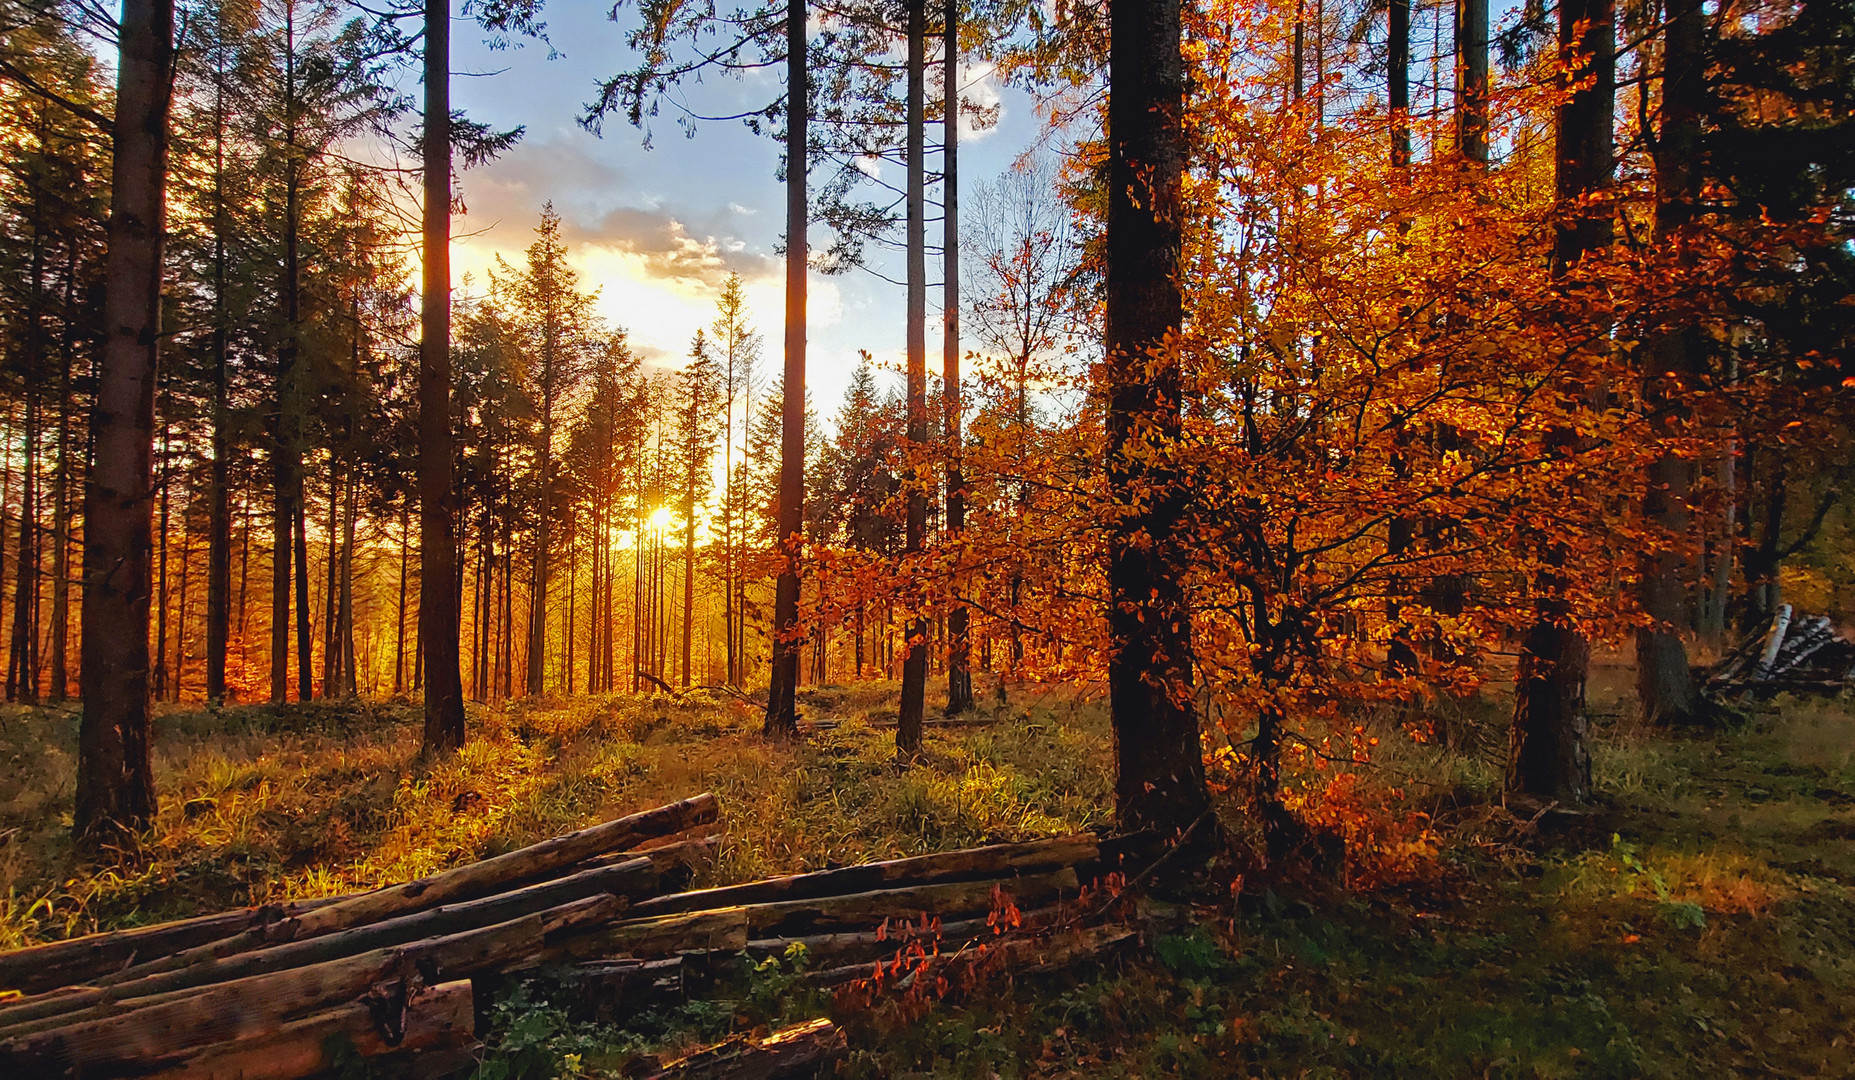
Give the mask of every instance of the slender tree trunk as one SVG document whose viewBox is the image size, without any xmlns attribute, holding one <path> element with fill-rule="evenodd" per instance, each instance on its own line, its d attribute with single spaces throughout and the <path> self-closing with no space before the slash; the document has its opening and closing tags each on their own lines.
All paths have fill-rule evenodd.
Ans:
<svg viewBox="0 0 1855 1080">
<path fill-rule="evenodd" d="M 1180 374 L 1173 340 L 1182 324 L 1183 306 L 1179 274 L 1182 246 L 1182 188 L 1186 151 L 1183 120 L 1185 85 L 1179 0 L 1110 0 L 1106 286 L 1108 485 L 1114 511 L 1108 556 L 1109 694 L 1117 757 L 1117 813 L 1124 828 L 1176 833 L 1194 826 L 1208 809 L 1198 719 L 1193 705 L 1191 623 L 1176 547 L 1183 497 L 1176 476 L 1150 463 L 1142 447 L 1177 439 L 1180 426 Z"/>
<path fill-rule="evenodd" d="M 335 457 L 331 455 L 328 511 L 325 549 L 323 649 L 321 696 L 327 698 L 337 696 L 342 674 L 340 666 L 341 653 L 338 644 L 338 579 L 341 562 L 338 542 L 339 516 L 342 505 L 340 471 Z"/>
<path fill-rule="evenodd" d="M 232 439 L 229 399 L 230 371 L 227 299 L 227 220 L 223 185 L 225 117 L 223 86 L 225 75 L 222 64 L 215 74 L 214 115 L 213 252 L 213 307 L 212 358 L 213 366 L 212 455 L 209 501 L 209 556 L 206 616 L 206 695 L 209 702 L 220 703 L 227 699 L 226 672 L 230 617 L 230 564 L 231 530 L 229 486 Z"/>
<path fill-rule="evenodd" d="M 1637 688 L 1642 715 L 1656 722 L 1680 726 L 1701 720 L 1702 702 L 1689 665 L 1682 629 L 1690 623 L 1687 583 L 1691 561 L 1682 554 L 1689 540 L 1692 464 L 1670 448 L 1661 450 L 1649 467 L 1643 510 L 1645 518 L 1660 529 L 1662 544 L 1644 555 L 1640 601 L 1653 624 L 1637 630 Z M 1698 177 L 1695 161 L 1706 94 L 1703 49 L 1704 17 L 1699 0 L 1668 0 L 1665 10 L 1662 122 L 1654 153 L 1657 190 L 1655 237 L 1660 246 L 1678 244 L 1692 217 Z M 1665 414 L 1655 420 L 1655 430 L 1666 439 L 1685 415 L 1678 400 L 1681 380 L 1698 372 L 1700 343 L 1687 326 L 1669 328 L 1645 344 L 1644 406 Z"/>
<path fill-rule="evenodd" d="M 963 455 L 959 269 L 958 146 L 960 103 L 959 70 L 959 0 L 947 0 L 944 17 L 944 96 L 943 261 L 944 269 L 943 386 L 948 463 L 946 480 L 948 540 L 956 552 L 961 550 L 965 525 L 965 489 L 962 468 Z M 948 688 L 947 715 L 957 715 L 973 708 L 968 609 L 956 597 L 962 581 L 955 577 L 956 598 L 948 616 Z"/>
<path fill-rule="evenodd" d="M 806 0 L 787 0 L 787 127 L 786 148 L 787 228 L 785 342 L 779 501 L 779 544 L 782 563 L 776 586 L 770 685 L 764 729 L 768 736 L 786 737 L 797 733 L 796 694 L 800 645 L 795 639 L 798 618 L 800 546 L 802 542 L 805 448 L 806 280 L 808 266 L 807 125 L 809 102 L 806 63 Z"/>
<path fill-rule="evenodd" d="M 38 393 L 34 387 L 28 386 L 25 392 L 25 420 L 21 508 L 11 646 L 9 653 L 8 698 L 35 705 L 38 699 L 36 646 L 38 635 L 37 613 L 38 575 L 40 569 L 37 485 L 39 425 Z M 38 291 L 35 286 L 33 304 L 37 302 Z"/>
<path fill-rule="evenodd" d="M 314 694 L 312 659 L 313 647 L 311 616 L 309 564 L 307 550 L 307 494 L 302 471 L 299 467 L 294 484 L 294 560 L 298 697 L 299 701 L 313 700 Z"/>
<path fill-rule="evenodd" d="M 154 817 L 156 802 L 150 760 L 148 619 L 152 460 L 159 340 L 169 115 L 174 57 L 172 0 L 123 0 L 118 31 L 119 52 L 101 357 L 92 426 L 94 461 L 86 481 L 80 691 L 85 705 L 80 726 L 74 831 L 80 838 L 98 838 L 117 830 L 137 831 Z"/>
<path fill-rule="evenodd" d="M 1394 168 L 1407 169 L 1411 162 L 1409 67 L 1410 61 L 1410 32 L 1411 0 L 1390 0 L 1388 20 L 1388 102 L 1391 138 L 1391 160 Z"/>
<path fill-rule="evenodd" d="M 926 312 L 925 247 L 925 94 L 926 0 L 907 0 L 907 166 L 906 209 L 907 325 L 906 431 L 911 457 L 918 456 L 927 439 L 925 348 Z M 904 755 L 917 753 L 921 746 L 927 664 L 926 621 L 919 613 L 908 621 L 897 732 L 897 750 Z M 908 474 L 904 553 L 911 556 L 923 550 L 926 520 L 926 502 L 919 468 L 911 463 Z"/>
<path fill-rule="evenodd" d="M 1590 762 L 1586 744 L 1585 685 L 1590 651 L 1564 595 L 1570 585 L 1569 554 L 1562 543 L 1548 539 L 1541 554 L 1542 567 L 1536 577 L 1535 622 L 1522 641 L 1506 778 L 1507 791 L 1572 803 L 1584 802 L 1590 794 Z M 1560 7 L 1559 43 L 1562 53 L 1590 58 L 1576 88 L 1557 115 L 1555 191 L 1563 206 L 1609 186 L 1614 176 L 1612 121 L 1614 112 L 1614 8 L 1611 0 L 1565 0 Z M 1601 208 L 1581 214 L 1561 227 L 1555 241 L 1554 272 L 1561 276 L 1585 255 L 1608 246 L 1613 232 L 1608 210 Z M 1553 434 L 1556 453 L 1575 453 L 1578 436 L 1569 430 Z"/>
<path fill-rule="evenodd" d="M 1457 0 L 1456 36 L 1457 72 L 1456 144 L 1465 161 L 1481 167 L 1489 163 L 1488 127 L 1489 51 L 1489 0 Z"/>
<path fill-rule="evenodd" d="M 421 507 L 420 641 L 425 680 L 424 743 L 428 751 L 455 750 L 463 745 L 465 735 L 463 701 L 458 660 L 459 627 L 454 512 L 453 453 L 450 414 L 450 245 L 451 153 L 449 86 L 449 13 L 447 0 L 425 0 L 425 85 L 423 271 L 419 391 L 420 441 L 418 476 Z"/>
<path fill-rule="evenodd" d="M 184 489 L 182 507 L 182 532 L 179 556 L 179 587 L 175 626 L 175 646 L 172 687 L 170 700 L 178 704 L 182 699 L 186 651 L 186 635 L 190 578 L 191 530 L 192 519 L 188 511 L 191 492 Z"/>
<path fill-rule="evenodd" d="M 51 654 L 50 697 L 53 702 L 65 702 L 69 693 L 69 675 L 67 654 L 69 631 L 69 581 L 71 444 L 70 431 L 73 403 L 71 393 L 71 373 L 76 361 L 75 338 L 76 312 L 75 297 L 76 257 L 74 248 L 67 258 L 64 307 L 65 317 L 58 396 L 59 406 L 56 461 L 53 485 L 52 566 L 52 610 L 49 630 Z"/>
<path fill-rule="evenodd" d="M 410 541 L 410 524 L 407 504 L 402 501 L 399 514 L 400 554 L 398 573 L 398 597 L 396 612 L 393 692 L 396 697 L 404 691 L 404 669 L 408 572 Z"/>
<path fill-rule="evenodd" d="M 684 500 L 684 569 L 681 638 L 681 686 L 687 688 L 691 685 L 695 568 L 695 523 L 694 518 L 696 498 L 695 475 L 690 473 Z"/>
<path fill-rule="evenodd" d="M 357 485 L 351 480 L 346 487 L 346 505 L 343 513 L 337 629 L 336 639 L 339 651 L 339 692 L 350 699 L 358 693 L 358 675 L 355 662 L 353 565 L 357 509 L 356 491 Z"/>
</svg>

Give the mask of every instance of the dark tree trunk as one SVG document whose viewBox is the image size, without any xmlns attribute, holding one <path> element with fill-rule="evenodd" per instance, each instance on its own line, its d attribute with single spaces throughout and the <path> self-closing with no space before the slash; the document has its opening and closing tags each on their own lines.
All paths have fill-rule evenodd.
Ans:
<svg viewBox="0 0 1855 1080">
<path fill-rule="evenodd" d="M 913 457 L 927 440 L 925 348 L 926 312 L 925 240 L 925 96 L 926 0 L 907 0 L 907 119 L 906 242 L 907 303 L 906 432 Z M 927 661 L 927 625 L 919 613 L 910 618 L 906 627 L 897 738 L 898 751 L 910 755 L 921 748 Z M 904 552 L 911 555 L 922 551 L 925 536 L 926 502 L 919 470 L 911 465 L 908 476 Z"/>
<path fill-rule="evenodd" d="M 35 705 L 38 699 L 38 665 L 37 661 L 39 572 L 40 568 L 37 487 L 39 423 L 38 395 L 34 387 L 28 386 L 26 391 L 20 527 L 8 679 L 7 698 Z M 35 287 L 33 303 L 38 301 Z"/>
<path fill-rule="evenodd" d="M 1387 81 L 1391 144 L 1391 160 L 1394 167 L 1407 168 L 1411 161 L 1409 69 L 1411 0 L 1390 0 L 1388 19 L 1388 70 Z"/>
<path fill-rule="evenodd" d="M 451 147 L 449 91 L 449 13 L 446 0 L 425 0 L 425 86 L 423 266 L 419 392 L 420 453 L 418 466 L 421 524 L 420 642 L 424 671 L 424 745 L 429 751 L 454 750 L 464 745 L 465 724 L 458 652 L 459 633 L 452 436 L 450 416 L 450 243 Z"/>
<path fill-rule="evenodd" d="M 1456 26 L 1457 76 L 1456 140 L 1459 151 L 1467 162 L 1482 166 L 1488 165 L 1489 12 L 1488 0 L 1458 0 Z"/>
<path fill-rule="evenodd" d="M 799 547 L 802 541 L 805 450 L 806 280 L 808 263 L 807 144 L 808 92 L 806 62 L 806 6 L 804 0 L 789 0 L 787 19 L 787 126 L 786 149 L 787 225 L 785 343 L 779 499 L 779 541 L 782 563 L 776 586 L 769 698 L 764 726 L 766 735 L 784 737 L 797 732 L 796 703 L 800 643 L 796 639 L 799 592 Z"/>
<path fill-rule="evenodd" d="M 1590 794 L 1590 764 L 1586 744 L 1585 685 L 1590 651 L 1564 595 L 1571 584 L 1564 544 L 1547 539 L 1535 583 L 1535 622 L 1522 641 L 1506 777 L 1507 791 L 1572 803 L 1583 802 Z M 1588 58 L 1588 67 L 1579 73 L 1579 86 L 1557 113 L 1555 192 L 1562 206 L 1608 187 L 1614 174 L 1612 119 L 1614 111 L 1614 10 L 1611 0 L 1565 0 L 1560 7 L 1559 41 L 1562 53 Z M 1607 247 L 1613 233 L 1608 209 L 1600 207 L 1581 213 L 1559 227 L 1553 258 L 1555 274 L 1563 275 L 1586 254 Z M 1566 430 L 1554 434 L 1555 453 L 1576 452 L 1576 433 Z"/>
<path fill-rule="evenodd" d="M 1180 373 L 1173 340 L 1181 327 L 1183 308 L 1180 280 L 1185 78 L 1179 0 L 1110 0 L 1106 286 L 1107 473 L 1115 515 L 1108 545 L 1109 694 L 1117 757 L 1117 811 L 1122 827 L 1176 833 L 1195 825 L 1208 808 L 1198 719 L 1193 705 L 1191 625 L 1176 537 L 1184 498 L 1176 475 L 1151 463 L 1142 446 L 1177 439 L 1180 427 Z"/>
<path fill-rule="evenodd" d="M 965 524 L 965 494 L 962 467 L 962 407 L 958 221 L 959 25 L 959 0 L 947 0 L 944 18 L 944 103 L 943 252 L 944 296 L 943 391 L 945 399 L 945 433 L 948 457 L 946 484 L 948 540 L 958 551 Z M 970 662 L 969 612 L 957 599 L 959 580 L 955 580 L 956 598 L 948 616 L 948 698 L 946 712 L 951 716 L 972 710 L 973 696 Z"/>
<path fill-rule="evenodd" d="M 80 731 L 74 831 L 81 838 L 98 838 L 114 830 L 138 830 L 153 818 L 156 800 L 150 764 L 148 612 L 154 400 L 157 381 L 169 111 L 172 85 L 174 8 L 171 0 L 124 0 L 121 11 L 108 253 L 106 266 L 102 349 L 92 430 L 96 454 L 86 482 L 80 684 L 84 707 Z"/>
<path fill-rule="evenodd" d="M 1661 531 L 1664 546 L 1648 553 L 1644 560 L 1641 602 L 1653 624 L 1637 630 L 1637 688 L 1643 716 L 1663 724 L 1689 724 L 1701 719 L 1701 699 L 1689 666 L 1682 629 L 1690 623 L 1687 581 L 1692 562 L 1681 554 L 1689 539 L 1692 463 L 1672 450 L 1661 450 L 1649 467 L 1643 515 Z M 1691 217 L 1698 175 L 1695 159 L 1704 100 L 1703 14 L 1699 0 L 1669 0 L 1664 35 L 1662 125 L 1655 147 L 1657 195 L 1655 234 L 1660 245 L 1676 244 Z M 1688 327 L 1669 327 L 1645 345 L 1644 399 L 1646 407 L 1660 412 L 1656 432 L 1667 438 L 1685 412 L 1679 408 L 1680 380 L 1697 372 L 1700 344 Z"/>
<path fill-rule="evenodd" d="M 294 559 L 298 701 L 308 701 L 314 697 L 312 658 L 313 649 L 307 545 L 307 494 L 302 471 L 299 466 L 294 485 Z"/>
<path fill-rule="evenodd" d="M 209 502 L 209 557 L 206 615 L 206 695 L 209 702 L 220 703 L 226 699 L 226 671 L 230 618 L 230 563 L 231 531 L 229 491 L 232 439 L 229 403 L 229 361 L 227 291 L 227 221 L 223 186 L 225 117 L 222 87 L 225 74 L 220 70 L 215 85 L 214 111 L 213 266 L 213 315 L 212 349 L 213 365 L 212 450 Z"/>
<path fill-rule="evenodd" d="M 410 538 L 410 524 L 407 506 L 402 502 L 399 515 L 400 553 L 398 572 L 398 590 L 396 613 L 393 693 L 397 696 L 404 691 L 404 664 L 406 637 L 406 615 Z"/>
</svg>

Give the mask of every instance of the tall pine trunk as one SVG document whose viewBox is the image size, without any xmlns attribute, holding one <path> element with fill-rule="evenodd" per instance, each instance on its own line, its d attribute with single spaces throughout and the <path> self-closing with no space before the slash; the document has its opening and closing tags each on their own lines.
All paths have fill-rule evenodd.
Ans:
<svg viewBox="0 0 1855 1080">
<path fill-rule="evenodd" d="M 943 392 L 945 400 L 945 431 L 948 459 L 946 481 L 948 541 L 958 552 L 965 528 L 965 494 L 962 467 L 962 407 L 958 222 L 959 28 L 959 0 L 947 0 L 944 17 L 943 216 Z M 959 578 L 954 581 L 955 599 L 947 621 L 949 642 L 947 715 L 957 715 L 973 708 L 968 609 L 958 600 Z"/>
<path fill-rule="evenodd" d="M 1193 702 L 1191 624 L 1177 547 L 1183 496 L 1177 476 L 1152 462 L 1145 448 L 1175 440 L 1181 428 L 1180 373 L 1174 340 L 1181 326 L 1182 183 L 1186 161 L 1180 0 L 1110 0 L 1106 281 L 1107 480 L 1114 513 L 1108 545 L 1109 698 L 1117 761 L 1117 813 L 1123 828 L 1173 834 L 1193 827 L 1208 810 L 1199 725 Z"/>
<path fill-rule="evenodd" d="M 225 118 L 223 86 L 223 63 L 215 72 L 214 113 L 213 236 L 212 274 L 213 292 L 212 370 L 213 376 L 212 422 L 212 460 L 210 477 L 208 541 L 209 553 L 206 616 L 206 695 L 209 702 L 218 703 L 227 699 L 226 673 L 230 618 L 231 519 L 229 489 L 232 440 L 229 400 L 229 317 L 226 304 L 228 255 L 226 205 L 223 185 Z"/>
<path fill-rule="evenodd" d="M 92 425 L 95 458 L 86 481 L 80 687 L 84 705 L 79 736 L 74 831 L 80 838 L 100 838 L 115 830 L 138 830 L 152 819 L 157 805 L 150 764 L 149 631 L 152 458 L 158 359 L 169 117 L 174 57 L 172 0 L 123 0 L 118 31 L 119 53 L 101 352 Z"/>
<path fill-rule="evenodd" d="M 925 66 L 927 0 L 907 0 L 907 129 L 906 238 L 907 307 L 906 430 L 911 458 L 917 458 L 927 439 L 925 350 L 926 294 L 925 267 Z M 918 613 L 907 624 L 897 734 L 898 752 L 913 754 L 921 747 L 927 665 L 926 622 Z M 912 556 L 924 548 L 926 504 L 919 467 L 911 464 L 908 475 L 904 552 Z"/>
<path fill-rule="evenodd" d="M 806 5 L 804 0 L 788 0 L 786 146 L 787 222 L 785 339 L 778 519 L 781 565 L 776 584 L 770 683 L 764 730 L 768 736 L 786 737 L 797 733 L 796 702 L 800 643 L 794 638 L 798 621 L 800 544 L 802 540 L 805 450 L 806 280 L 808 266 L 807 125 L 809 103 L 806 58 Z"/>
<path fill-rule="evenodd" d="M 69 693 L 68 647 L 69 627 L 69 555 L 70 539 L 71 415 L 74 405 L 71 392 L 72 369 L 76 362 L 76 317 L 75 284 L 77 261 L 74 246 L 67 256 L 64 304 L 65 322 L 62 338 L 58 399 L 59 407 L 55 472 L 53 481 L 52 566 L 52 609 L 49 628 L 50 646 L 50 697 L 53 702 L 65 702 Z"/>
<path fill-rule="evenodd" d="M 1457 149 L 1466 161 L 1481 166 L 1489 163 L 1488 127 L 1489 55 L 1489 0 L 1457 0 L 1456 37 L 1457 69 L 1457 105 L 1455 116 Z"/>
<path fill-rule="evenodd" d="M 458 749 L 466 737 L 458 651 L 459 635 L 452 434 L 450 416 L 450 243 L 451 149 L 449 90 L 449 14 L 447 0 L 425 0 L 423 175 L 424 185 L 419 412 L 420 443 L 418 468 L 421 526 L 420 644 L 424 679 L 424 746 L 431 751 Z"/>
</svg>

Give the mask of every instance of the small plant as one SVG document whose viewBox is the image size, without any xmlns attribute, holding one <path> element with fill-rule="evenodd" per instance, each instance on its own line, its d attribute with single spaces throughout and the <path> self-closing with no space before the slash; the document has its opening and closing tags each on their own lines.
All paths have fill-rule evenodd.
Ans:
<svg viewBox="0 0 1855 1080">
<path fill-rule="evenodd" d="M 1639 858 L 1635 846 L 1621 840 L 1620 834 L 1613 834 L 1611 852 L 1613 857 L 1634 879 L 1647 881 L 1658 897 L 1657 915 L 1675 929 L 1697 929 L 1706 925 L 1705 909 L 1692 901 L 1675 901 L 1663 876 Z"/>
</svg>

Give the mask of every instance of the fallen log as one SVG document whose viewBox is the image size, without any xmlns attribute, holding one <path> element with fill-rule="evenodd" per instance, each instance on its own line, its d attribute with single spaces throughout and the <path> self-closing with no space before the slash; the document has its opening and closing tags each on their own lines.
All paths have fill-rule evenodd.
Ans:
<svg viewBox="0 0 1855 1080">
<path fill-rule="evenodd" d="M 713 794 L 703 794 L 399 885 L 374 890 L 227 938 L 141 965 L 97 982 L 103 985 L 167 971 L 276 944 L 307 939 L 446 904 L 497 893 L 647 838 L 677 832 L 714 819 L 719 811 Z"/>
<path fill-rule="evenodd" d="M 738 1036 L 665 1065 L 662 1070 L 651 1075 L 649 1080 L 787 1080 L 818 1075 L 825 1067 L 848 1053 L 844 1033 L 825 1017 L 781 1029 L 759 1040 Z"/>
<path fill-rule="evenodd" d="M 543 958 L 543 963 L 574 962 L 625 956 L 644 958 L 672 956 L 682 952 L 709 950 L 742 951 L 748 940 L 748 917 L 744 908 L 729 908 L 721 910 L 676 914 L 641 920 L 628 920 L 576 934 L 567 935 L 550 944 Z"/>
<path fill-rule="evenodd" d="M 791 900 L 805 900 L 907 886 L 1003 877 L 1030 871 L 1045 871 L 1096 860 L 1099 849 L 1092 833 L 1022 843 L 1005 844 L 884 861 L 696 891 L 659 896 L 633 905 L 634 917 Z"/>
<path fill-rule="evenodd" d="M 622 921 L 551 942 L 544 961 L 578 961 L 617 956 L 663 956 L 691 950 L 745 950 L 750 939 L 789 935 L 796 930 L 814 931 L 868 927 L 892 918 L 899 920 L 974 913 L 992 907 L 997 889 L 1009 894 L 1014 903 L 1041 904 L 1077 890 L 1078 880 L 1073 869 L 1066 868 L 1048 873 L 1012 879 L 939 884 L 735 907 Z"/>
<path fill-rule="evenodd" d="M 601 894 L 620 896 L 642 894 L 654 889 L 658 875 L 649 858 L 636 858 L 626 863 L 591 870 L 490 897 L 437 908 L 348 930 L 226 957 L 205 959 L 190 965 L 137 978 L 126 978 L 103 987 L 43 995 L 0 1007 L 0 1032 L 39 1018 L 71 1013 L 106 1001 L 119 1002 L 323 962 L 379 948 L 480 928 Z"/>
<path fill-rule="evenodd" d="M 88 935 L 29 947 L 0 954 L 0 988 L 35 994 L 68 985 L 87 982 L 128 967 L 140 960 L 196 947 L 344 900 L 345 896 L 292 901 L 233 910 L 137 928 Z"/>
<path fill-rule="evenodd" d="M 113 1063 L 156 1062 L 195 1047 L 264 1034 L 283 1021 L 351 1000 L 380 985 L 427 986 L 486 970 L 506 970 L 539 957 L 550 929 L 558 931 L 608 920 L 619 902 L 603 894 L 492 926 L 211 986 L 156 995 L 121 1005 L 104 1004 L 77 1014 L 0 1031 L 0 1076 L 22 1076 L 76 1069 L 88 1076 L 93 1067 Z"/>
<path fill-rule="evenodd" d="M 1073 868 L 1066 867 L 1050 872 L 1003 880 L 994 879 L 913 886 L 833 896 L 743 906 L 752 937 L 785 936 L 798 929 L 814 932 L 871 926 L 888 918 L 912 919 L 921 915 L 936 916 L 962 915 L 986 910 L 993 905 L 995 890 L 1003 890 L 1017 905 L 1039 905 L 1078 891 L 1079 881 Z"/>
<path fill-rule="evenodd" d="M 684 957 L 676 956 L 662 959 L 624 959 L 589 961 L 546 973 L 543 977 L 561 992 L 543 994 L 547 1000 L 568 1003 L 576 1019 L 606 1023 L 630 1020 L 646 1008 L 679 1003 L 685 999 Z"/>
<path fill-rule="evenodd" d="M 344 1050 L 364 1058 L 456 1048 L 474 1043 L 474 1002 L 469 979 L 449 982 L 409 995 L 400 1008 L 378 1000 L 353 1003 L 286 1024 L 278 1030 L 211 1046 L 152 1076 L 151 1080 L 297 1080 L 337 1068 Z M 380 1020 L 384 1011 L 389 1022 L 384 1032 Z"/>
<path fill-rule="evenodd" d="M 863 959 L 892 956 L 896 950 L 911 941 L 921 941 L 945 951 L 974 943 L 999 939 L 1003 930 L 1026 932 L 1049 928 L 1073 914 L 1058 905 L 1021 912 L 1016 927 L 994 928 L 990 917 L 936 923 L 905 920 L 897 920 L 878 930 L 843 932 L 755 939 L 748 942 L 744 951 L 751 958 L 783 957 L 795 945 L 803 948 L 810 963 L 827 959 L 842 960 L 851 957 Z"/>
</svg>

